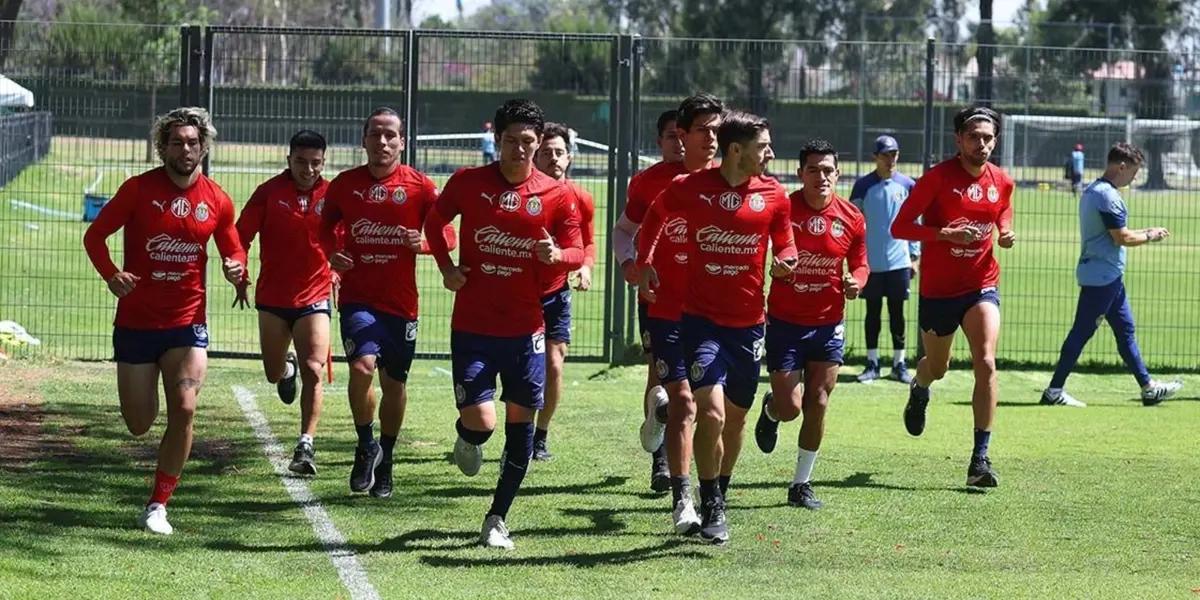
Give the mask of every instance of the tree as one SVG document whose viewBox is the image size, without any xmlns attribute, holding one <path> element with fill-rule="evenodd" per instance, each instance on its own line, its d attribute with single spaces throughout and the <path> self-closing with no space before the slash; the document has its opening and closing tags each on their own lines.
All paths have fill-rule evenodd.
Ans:
<svg viewBox="0 0 1200 600">
<path fill-rule="evenodd" d="M 18 17 L 23 0 L 0 0 L 0 70 L 5 67 L 7 56 L 11 50 L 13 44 L 14 22 Z"/>
</svg>

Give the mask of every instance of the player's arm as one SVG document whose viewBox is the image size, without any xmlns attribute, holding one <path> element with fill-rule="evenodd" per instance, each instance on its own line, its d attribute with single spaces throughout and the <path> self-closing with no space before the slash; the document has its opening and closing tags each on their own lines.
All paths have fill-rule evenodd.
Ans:
<svg viewBox="0 0 1200 600">
<path fill-rule="evenodd" d="M 236 222 L 236 228 L 241 246 L 248 254 L 254 239 L 261 229 L 265 221 L 266 211 L 265 194 L 261 185 L 251 196 L 242 210 Z"/>
<path fill-rule="evenodd" d="M 542 263 L 567 271 L 574 271 L 583 265 L 585 256 L 583 246 L 579 212 L 576 206 L 574 195 L 569 189 L 563 187 L 563 199 L 558 203 L 549 226 L 553 231 L 543 230 L 544 239 L 540 240 L 535 247 L 535 254 Z"/>
<path fill-rule="evenodd" d="M 650 202 L 644 202 L 642 195 L 642 178 L 639 174 L 631 178 L 627 192 L 627 203 L 611 233 L 612 246 L 618 263 L 621 267 L 623 276 L 628 284 L 637 285 L 636 251 L 638 231 L 648 209 Z"/>
<path fill-rule="evenodd" d="M 120 270 L 112 261 L 106 242 L 107 238 L 129 222 L 132 217 L 137 195 L 136 182 L 133 178 L 125 182 L 114 196 L 101 210 L 97 217 L 86 230 L 83 239 L 83 244 L 89 259 L 100 276 L 108 285 L 111 292 L 118 297 L 122 297 L 131 292 L 140 279 L 138 275 Z"/>
<path fill-rule="evenodd" d="M 919 219 L 933 202 L 939 183 L 930 173 L 924 176 L 916 184 L 905 201 L 901 206 L 891 226 L 891 233 L 894 238 L 918 242 L 930 242 L 938 240 L 950 240 L 943 235 L 943 231 L 955 228 L 940 228 L 924 225 Z"/>
<path fill-rule="evenodd" d="M 1011 248 L 1015 241 L 1016 235 L 1013 229 L 1013 208 L 1011 198 L 1014 187 L 1010 181 L 1006 183 L 1007 190 L 1003 195 L 1001 209 L 996 223 L 999 234 L 999 245 L 1003 248 Z"/>
<path fill-rule="evenodd" d="M 656 302 L 656 293 L 659 283 L 658 275 L 652 264 L 657 245 L 657 241 L 662 232 L 668 212 L 667 207 L 668 203 L 679 204 L 670 200 L 674 197 L 673 190 L 676 184 L 671 184 L 650 203 L 639 231 L 637 240 L 638 244 L 636 264 L 638 295 L 649 302 Z"/>
<path fill-rule="evenodd" d="M 429 249 L 442 274 L 444 287 L 456 292 L 465 285 L 470 267 L 455 265 L 450 255 L 450 244 L 442 235 L 446 227 L 459 213 L 457 205 L 456 178 L 452 176 L 435 203 L 432 209 L 428 211 L 424 224 L 425 239 Z"/>
<path fill-rule="evenodd" d="M 794 267 L 797 255 L 791 223 L 791 204 L 785 190 L 779 185 L 776 194 L 780 200 L 776 203 L 777 209 L 773 214 L 769 226 L 769 231 L 774 257 L 779 260 Z"/>
<path fill-rule="evenodd" d="M 430 178 L 426 177 L 424 189 L 426 201 L 421 214 L 422 224 L 422 230 L 429 213 L 434 209 L 439 195 L 436 186 Z M 453 251 L 457 245 L 457 237 L 453 224 L 448 222 L 443 227 L 441 231 L 441 237 L 445 242 L 448 251 Z M 430 246 L 427 238 L 423 235 L 419 246 L 418 254 L 431 254 Z M 418 229 L 418 235 L 422 234 Z"/>
<path fill-rule="evenodd" d="M 233 202 L 222 194 L 218 201 L 221 208 L 214 236 L 219 254 L 222 258 L 223 273 L 227 281 L 236 286 L 240 286 L 247 274 L 246 266 L 247 258 L 246 253 L 240 243 L 238 230 L 235 225 Z"/>
<path fill-rule="evenodd" d="M 319 232 L 319 239 L 323 250 L 329 261 L 332 268 L 336 271 L 345 271 L 354 267 L 353 258 L 344 250 L 342 235 L 344 233 L 342 221 L 343 213 L 340 206 L 341 186 L 336 179 L 330 185 L 326 193 Z"/>
<path fill-rule="evenodd" d="M 594 224 L 595 205 L 592 196 L 585 190 L 579 189 L 578 205 L 580 220 L 580 230 L 584 253 L 584 266 L 590 267 L 594 266 L 596 257 L 596 250 Z"/>
<path fill-rule="evenodd" d="M 860 220 L 851 241 L 847 258 L 848 271 L 846 281 L 844 281 L 844 291 L 847 299 L 853 299 L 857 298 L 866 284 L 870 272 L 867 257 L 865 221 Z"/>
</svg>

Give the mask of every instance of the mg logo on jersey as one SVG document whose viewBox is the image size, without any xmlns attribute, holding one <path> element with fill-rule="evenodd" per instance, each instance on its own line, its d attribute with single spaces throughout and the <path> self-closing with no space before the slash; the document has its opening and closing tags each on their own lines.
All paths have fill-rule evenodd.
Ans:
<svg viewBox="0 0 1200 600">
<path fill-rule="evenodd" d="M 687 240 L 687 222 L 685 217 L 677 216 L 668 220 L 663 227 L 662 234 L 666 236 L 672 243 L 679 244 L 684 244 Z"/>
<path fill-rule="evenodd" d="M 381 203 L 385 202 L 388 196 L 388 192 L 386 186 L 379 184 L 375 184 L 366 192 L 367 200 L 372 203 Z"/>
<path fill-rule="evenodd" d="M 170 209 L 173 215 L 180 219 L 185 218 L 191 213 L 191 206 L 187 199 L 182 197 L 178 197 L 171 201 Z"/>
<path fill-rule="evenodd" d="M 719 198 L 719 205 L 724 209 L 730 211 L 736 211 L 742 206 L 742 197 L 735 192 L 723 192 Z"/>
<path fill-rule="evenodd" d="M 520 206 L 520 195 L 513 191 L 506 191 L 499 197 L 499 206 L 504 210 L 508 212 L 515 212 Z"/>
<path fill-rule="evenodd" d="M 533 196 L 526 202 L 526 209 L 529 215 L 536 216 L 542 212 L 543 204 L 539 197 Z"/>
<path fill-rule="evenodd" d="M 841 237 L 845 232 L 845 226 L 843 222 L 839 219 L 835 218 L 832 222 L 830 229 L 831 235 L 836 238 Z"/>
<path fill-rule="evenodd" d="M 823 235 L 827 230 L 827 224 L 824 218 L 819 216 L 813 216 L 808 219 L 806 223 L 806 230 L 812 235 Z"/>
<path fill-rule="evenodd" d="M 755 212 L 760 212 L 764 210 L 766 206 L 765 198 L 759 193 L 753 193 L 748 200 L 748 204 L 750 209 Z"/>
<path fill-rule="evenodd" d="M 989 203 L 994 203 L 998 202 L 1000 196 L 998 188 L 993 185 L 989 185 L 987 192 L 987 199 Z"/>
<path fill-rule="evenodd" d="M 973 202 L 978 202 L 982 200 L 984 193 L 982 187 L 977 183 L 972 183 L 968 188 L 965 195 Z"/>
<path fill-rule="evenodd" d="M 394 190 L 391 196 L 392 202 L 398 205 L 403 205 L 407 200 L 407 196 L 405 190 L 401 187 L 399 187 L 395 190 Z"/>
<path fill-rule="evenodd" d="M 195 218 L 197 221 L 202 223 L 207 221 L 210 215 L 210 211 L 206 203 L 202 202 L 196 206 L 195 213 Z"/>
</svg>

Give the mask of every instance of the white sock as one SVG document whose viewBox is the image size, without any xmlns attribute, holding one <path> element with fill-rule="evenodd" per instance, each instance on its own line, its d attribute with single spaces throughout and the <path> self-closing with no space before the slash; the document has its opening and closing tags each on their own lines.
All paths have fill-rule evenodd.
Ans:
<svg viewBox="0 0 1200 600">
<path fill-rule="evenodd" d="M 905 353 L 905 349 L 895 349 L 894 354 L 893 365 L 903 364 L 906 360 Z"/>
<path fill-rule="evenodd" d="M 1063 388 L 1046 388 L 1046 395 L 1053 399 L 1057 399 L 1062 396 Z"/>
<path fill-rule="evenodd" d="M 295 366 L 290 360 L 285 363 L 285 371 L 283 377 L 285 379 L 291 378 L 296 375 L 296 371 Z"/>
<path fill-rule="evenodd" d="M 879 353 L 878 349 L 867 349 L 867 358 L 869 362 L 874 363 L 878 363 L 879 357 Z"/>
<path fill-rule="evenodd" d="M 817 457 L 818 451 L 811 451 L 800 448 L 798 453 L 796 470 L 793 483 L 798 484 L 810 481 L 813 468 Z"/>
<path fill-rule="evenodd" d="M 298 439 L 298 443 L 303 444 L 307 444 L 311 446 L 313 443 L 313 436 L 306 434 L 301 434 Z"/>
</svg>

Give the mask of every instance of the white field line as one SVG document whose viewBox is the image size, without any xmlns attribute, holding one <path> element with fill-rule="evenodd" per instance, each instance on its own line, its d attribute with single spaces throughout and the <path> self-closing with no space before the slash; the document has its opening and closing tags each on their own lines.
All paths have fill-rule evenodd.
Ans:
<svg viewBox="0 0 1200 600">
<path fill-rule="evenodd" d="M 10 199 L 10 204 L 15 207 L 33 211 L 45 215 L 76 220 L 82 220 L 82 213 L 73 213 L 44 207 L 36 204 L 14 199 Z"/>
<path fill-rule="evenodd" d="M 266 455 L 290 496 L 298 504 L 309 521 L 318 540 L 324 547 L 350 597 L 357 600 L 375 600 L 380 598 L 379 594 L 370 582 L 364 569 L 353 550 L 349 547 L 343 534 L 335 527 L 326 511 L 313 494 L 305 480 L 292 476 L 288 469 L 289 459 L 280 443 L 271 430 L 266 418 L 257 406 L 255 395 L 243 386 L 233 386 L 232 390 L 241 409 L 259 441 Z"/>
</svg>

